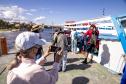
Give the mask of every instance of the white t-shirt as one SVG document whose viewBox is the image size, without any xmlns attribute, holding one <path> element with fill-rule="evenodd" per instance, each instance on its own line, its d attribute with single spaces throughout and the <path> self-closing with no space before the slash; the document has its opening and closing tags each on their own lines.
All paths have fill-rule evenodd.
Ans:
<svg viewBox="0 0 126 84">
<path fill-rule="evenodd" d="M 74 34 L 77 32 L 75 31 L 71 31 L 71 39 L 74 39 Z"/>
</svg>

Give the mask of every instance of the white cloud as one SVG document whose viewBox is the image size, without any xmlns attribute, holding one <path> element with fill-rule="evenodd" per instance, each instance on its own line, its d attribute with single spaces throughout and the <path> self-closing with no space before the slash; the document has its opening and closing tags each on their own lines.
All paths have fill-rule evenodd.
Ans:
<svg viewBox="0 0 126 84">
<path fill-rule="evenodd" d="M 2 18 L 9 21 L 26 21 L 27 20 L 25 16 L 22 15 L 28 11 L 28 10 L 25 9 L 21 7 L 17 6 L 0 6 L 0 15 L 3 17 L 0 17 L 1 18 Z"/>
<path fill-rule="evenodd" d="M 34 21 L 39 21 L 47 18 L 44 16 L 40 16 L 36 18 L 35 17 Z"/>
<path fill-rule="evenodd" d="M 12 11 L 8 10 L 9 11 L 5 11 L 3 12 L 4 18 L 16 18 L 17 17 L 17 13 L 16 13 Z"/>
<path fill-rule="evenodd" d="M 19 20 L 20 20 L 24 21 L 27 20 L 27 18 L 23 16 L 19 16 Z"/>
<path fill-rule="evenodd" d="M 34 14 L 30 13 L 25 13 L 28 15 L 32 16 Z"/>
<path fill-rule="evenodd" d="M 20 7 L 16 5 L 14 6 L 0 6 L 0 18 L 1 18 L 8 21 L 12 22 L 16 22 L 14 21 L 19 22 L 25 22 L 29 21 L 38 22 L 42 22 L 43 19 L 47 19 L 46 18 L 45 16 L 41 16 L 37 17 L 34 19 L 31 18 L 33 17 L 25 17 L 29 15 L 30 16 L 32 16 L 34 11 L 35 12 L 38 10 L 36 9 L 30 9 L 28 10 L 24 8 Z"/>
<path fill-rule="evenodd" d="M 1 6 L 0 9 L 1 12 L 10 11 L 15 12 L 13 13 L 18 13 L 19 14 L 24 12 L 28 10 L 25 9 L 17 6 Z"/>
<path fill-rule="evenodd" d="M 32 12 L 36 12 L 38 10 L 36 9 L 31 9 L 28 11 Z"/>
<path fill-rule="evenodd" d="M 42 24 L 47 17 L 43 16 L 40 16 L 38 17 L 33 20 L 34 23 L 38 24 Z"/>
</svg>

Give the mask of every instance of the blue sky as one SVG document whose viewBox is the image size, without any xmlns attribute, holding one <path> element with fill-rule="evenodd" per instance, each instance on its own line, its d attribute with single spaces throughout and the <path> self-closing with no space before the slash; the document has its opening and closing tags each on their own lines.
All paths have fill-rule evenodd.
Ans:
<svg viewBox="0 0 126 84">
<path fill-rule="evenodd" d="M 7 18 L 10 20 L 16 20 L 20 19 L 20 21 L 26 21 L 41 22 L 47 24 L 62 24 L 66 21 L 72 20 L 73 21 L 80 21 L 86 19 L 90 19 L 99 17 L 103 16 L 102 13 L 103 15 L 102 9 L 105 8 L 105 14 L 106 16 L 111 15 L 118 16 L 116 15 L 126 14 L 126 0 L 0 0 L 0 18 Z"/>
</svg>

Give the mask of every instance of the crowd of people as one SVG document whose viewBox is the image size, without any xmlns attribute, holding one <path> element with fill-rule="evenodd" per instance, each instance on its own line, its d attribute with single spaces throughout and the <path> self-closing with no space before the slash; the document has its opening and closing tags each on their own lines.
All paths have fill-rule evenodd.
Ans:
<svg viewBox="0 0 126 84">
<path fill-rule="evenodd" d="M 87 59 L 90 52 L 92 54 L 91 57 L 90 61 L 88 62 L 92 63 L 93 59 L 92 61 L 93 57 L 93 53 L 94 54 L 98 54 L 99 45 L 99 41 L 98 36 L 99 36 L 99 32 L 97 28 L 93 23 L 89 28 L 89 31 L 88 29 L 86 33 L 81 32 L 79 35 L 78 32 L 77 33 L 76 29 L 73 29 L 71 32 L 71 51 L 75 53 L 81 53 L 82 51 L 86 52 L 84 54 L 84 60 L 85 61 L 81 62 L 87 64 Z"/>
<path fill-rule="evenodd" d="M 8 66 L 9 71 L 7 77 L 7 84 L 55 84 L 58 79 L 58 73 L 59 71 L 63 71 L 64 72 L 66 70 L 67 56 L 69 44 L 67 37 L 62 29 L 57 29 L 54 34 L 52 43 L 45 52 L 43 52 L 43 48 L 42 46 L 44 43 L 39 34 L 39 30 L 34 30 L 33 28 L 33 30 L 20 33 L 16 38 L 15 43 L 15 48 L 17 49 L 17 53 L 15 56 L 15 58 Z M 71 40 L 71 52 L 76 54 L 78 53 L 85 52 L 84 55 L 84 59 L 82 62 L 83 64 L 87 64 L 88 63 L 87 60 L 89 53 L 91 53 L 91 58 L 89 62 L 92 63 L 93 59 L 93 54 L 99 53 L 98 52 L 99 46 L 99 42 L 98 35 L 99 37 L 99 32 L 97 28 L 93 23 L 89 28 L 86 33 L 81 32 L 79 35 L 76 29 L 71 30 L 71 36 L 70 34 Z M 54 60 L 53 67 L 50 71 L 46 71 L 43 66 L 46 62 L 46 58 L 53 52 L 54 54 Z"/>
</svg>

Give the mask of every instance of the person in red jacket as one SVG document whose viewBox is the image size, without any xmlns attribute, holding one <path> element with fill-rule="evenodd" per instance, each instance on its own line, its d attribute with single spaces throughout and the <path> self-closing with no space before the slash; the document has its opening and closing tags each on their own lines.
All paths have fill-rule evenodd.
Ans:
<svg viewBox="0 0 126 84">
<path fill-rule="evenodd" d="M 84 35 L 84 37 L 88 38 L 87 43 L 86 41 L 86 46 L 85 51 L 86 49 L 86 55 L 84 61 L 81 63 L 86 63 L 87 65 L 87 60 L 89 53 L 93 53 L 97 45 L 98 40 L 99 32 L 97 28 L 94 24 L 93 25 L 92 23 L 90 27 L 88 31 L 87 29 L 87 31 Z M 93 56 L 92 54 L 91 57 L 91 58 L 89 62 L 92 62 Z"/>
</svg>

